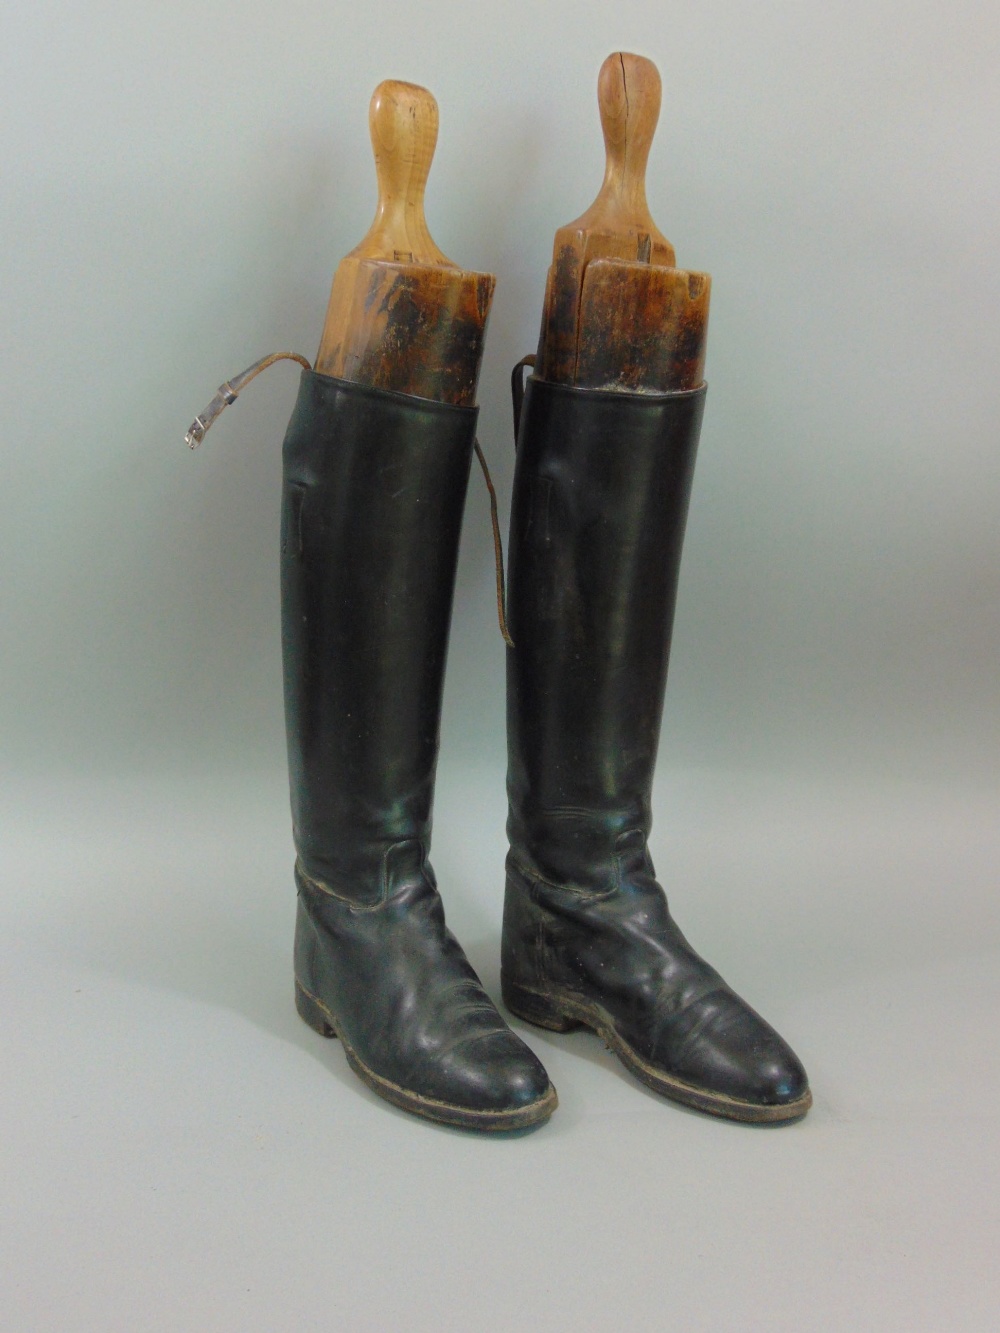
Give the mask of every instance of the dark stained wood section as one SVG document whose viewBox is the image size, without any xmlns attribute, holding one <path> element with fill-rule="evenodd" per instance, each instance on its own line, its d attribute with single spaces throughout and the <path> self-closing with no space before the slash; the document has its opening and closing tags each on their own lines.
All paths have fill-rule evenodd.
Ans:
<svg viewBox="0 0 1000 1333">
<path fill-rule="evenodd" d="M 580 302 L 575 384 L 587 387 L 638 392 L 659 392 L 691 389 L 702 383 L 711 283 L 708 275 L 636 262 L 597 260 L 587 265 Z"/>
<path fill-rule="evenodd" d="M 492 275 L 448 268 L 367 260 L 358 263 L 352 275 L 352 301 L 344 319 L 330 331 L 315 369 L 354 382 L 461 405 L 474 405 L 495 279 Z"/>
</svg>

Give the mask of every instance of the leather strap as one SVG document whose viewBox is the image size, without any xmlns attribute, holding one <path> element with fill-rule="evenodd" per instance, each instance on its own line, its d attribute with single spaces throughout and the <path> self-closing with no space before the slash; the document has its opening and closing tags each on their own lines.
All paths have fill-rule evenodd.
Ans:
<svg viewBox="0 0 1000 1333">
<path fill-rule="evenodd" d="M 517 363 L 511 372 L 511 384 L 513 407 L 515 451 L 516 450 L 525 391 L 524 368 L 534 368 L 537 357 L 533 354 L 528 354 Z"/>
</svg>

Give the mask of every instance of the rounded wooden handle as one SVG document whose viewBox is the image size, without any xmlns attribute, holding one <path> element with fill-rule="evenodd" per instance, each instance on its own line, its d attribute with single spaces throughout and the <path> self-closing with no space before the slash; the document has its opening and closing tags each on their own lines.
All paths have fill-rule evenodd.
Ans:
<svg viewBox="0 0 1000 1333">
<path fill-rule="evenodd" d="M 395 262 L 439 265 L 450 263 L 430 237 L 424 213 L 424 192 L 437 140 L 439 117 L 437 101 L 425 87 L 389 79 L 378 85 L 372 96 L 369 111 L 369 124 L 378 185 L 378 203 L 372 227 L 351 256 Z"/>
<path fill-rule="evenodd" d="M 598 78 L 598 99 L 606 151 L 606 172 L 601 193 L 606 203 L 614 205 L 622 220 L 642 224 L 648 216 L 645 191 L 645 177 L 648 158 L 659 115 L 661 99 L 661 80 L 655 64 L 651 60 L 629 53 L 615 52 L 604 61 Z"/>
</svg>

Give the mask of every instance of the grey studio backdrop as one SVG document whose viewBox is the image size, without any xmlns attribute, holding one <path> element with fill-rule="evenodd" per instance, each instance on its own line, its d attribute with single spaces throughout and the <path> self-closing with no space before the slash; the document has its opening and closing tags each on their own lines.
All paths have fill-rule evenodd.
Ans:
<svg viewBox="0 0 1000 1333">
<path fill-rule="evenodd" d="M 534 4 L 131 3 L 4 5 L 2 226 L 2 898 L 2 1323 L 16 1329 L 517 1329 L 995 1328 L 997 1300 L 1000 911 L 997 904 L 1000 597 L 1000 278 L 1000 17 L 980 3 Z M 298 372 L 281 364 L 251 386 L 192 456 L 181 437 L 221 380 L 278 347 L 314 355 L 335 263 L 366 231 L 375 198 L 366 104 L 384 76 L 424 83 L 438 96 L 442 126 L 426 204 L 433 237 L 456 262 L 499 275 L 481 383 L 480 435 L 507 516 L 513 460 L 507 371 L 535 342 L 553 231 L 592 201 L 604 164 L 594 88 L 601 59 L 621 47 L 657 60 L 665 95 L 647 183 L 652 212 L 685 266 L 713 273 L 707 407 L 685 552 L 655 802 L 653 854 L 685 932 L 794 1043 L 811 1073 L 817 1105 L 802 1125 L 772 1133 L 717 1123 L 664 1104 L 628 1079 L 594 1038 L 518 1028 L 548 1065 L 563 1103 L 550 1125 L 528 1138 L 490 1142 L 420 1124 L 376 1101 L 292 1011 L 292 854 L 285 783 L 276 560 L 280 447 Z M 495 996 L 504 846 L 503 646 L 496 628 L 488 496 L 472 476 L 447 681 L 434 856 L 450 920 Z"/>
</svg>

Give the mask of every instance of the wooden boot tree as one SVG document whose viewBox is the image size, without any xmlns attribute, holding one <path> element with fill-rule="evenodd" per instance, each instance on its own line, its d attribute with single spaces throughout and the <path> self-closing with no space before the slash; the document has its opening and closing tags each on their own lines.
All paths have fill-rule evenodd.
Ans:
<svg viewBox="0 0 1000 1333">
<path fill-rule="evenodd" d="M 460 269 L 439 250 L 430 236 L 424 213 L 424 191 L 438 135 L 438 106 L 430 91 L 418 86 L 390 80 L 378 85 L 370 102 L 369 123 L 378 183 L 378 202 L 374 221 L 364 239 L 341 262 L 334 277 L 326 319 L 315 368 L 320 373 L 375 387 L 461 405 L 473 405 L 495 280 L 493 275 Z"/>
<path fill-rule="evenodd" d="M 664 392 L 695 388 L 702 382 L 711 280 L 709 275 L 676 269 L 674 249 L 657 228 L 650 214 L 645 193 L 646 164 L 660 109 L 661 83 L 656 67 L 648 58 L 616 52 L 606 59 L 599 73 L 598 97 L 606 150 L 604 184 L 593 204 L 580 218 L 557 231 L 548 277 L 535 374 L 546 380 L 582 387 L 638 392 Z"/>
</svg>

